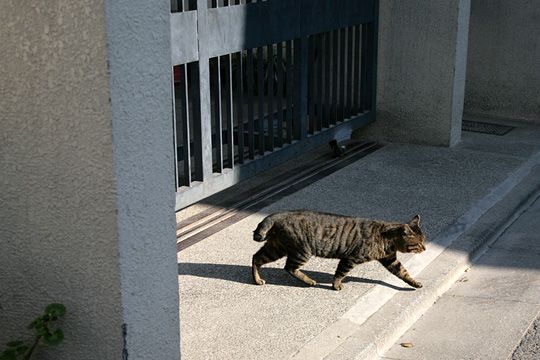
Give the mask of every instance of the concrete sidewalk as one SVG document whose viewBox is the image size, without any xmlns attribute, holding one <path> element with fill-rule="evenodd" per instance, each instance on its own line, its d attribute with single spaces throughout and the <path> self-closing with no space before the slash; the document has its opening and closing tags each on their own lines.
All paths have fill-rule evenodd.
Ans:
<svg viewBox="0 0 540 360">
<path fill-rule="evenodd" d="M 263 287 L 252 285 L 250 271 L 251 257 L 261 245 L 251 240 L 253 228 L 270 212 L 294 209 L 310 209 L 377 219 L 407 221 L 416 213 L 422 215 L 423 227 L 431 243 L 426 252 L 415 256 L 401 256 L 411 273 L 419 274 L 450 245 L 462 238 L 481 217 L 498 204 L 540 164 L 540 128 L 517 123 L 517 128 L 504 136 L 463 132 L 463 143 L 452 149 L 413 145 L 392 144 L 287 197 L 192 246 L 179 253 L 179 271 L 182 355 L 184 359 L 244 359 L 333 358 L 355 358 L 355 348 L 346 347 L 368 319 L 376 319 L 375 313 L 380 315 L 380 331 L 386 328 L 383 313 L 385 303 L 397 294 L 406 300 L 430 292 L 429 285 L 415 292 L 375 262 L 355 267 L 340 293 L 329 288 L 338 261 L 312 258 L 305 267 L 306 273 L 320 283 L 314 288 L 307 288 L 283 271 L 284 259 L 263 267 L 262 274 L 268 283 Z M 365 334 L 362 341 L 377 348 L 378 334 Z M 529 180 L 520 195 L 525 197 L 536 184 Z M 345 355 L 338 357 L 341 350 Z"/>
<path fill-rule="evenodd" d="M 520 216 L 504 232 L 472 265 L 459 279 L 384 355 L 383 359 L 395 360 L 418 359 L 474 359 L 481 360 L 508 359 L 512 354 L 520 342 L 521 338 L 540 311 L 540 221 L 540 197 Z M 539 359 L 540 355 L 530 348 L 520 348 L 520 359 Z M 401 343 L 411 343 L 413 347 L 401 347 Z"/>
</svg>

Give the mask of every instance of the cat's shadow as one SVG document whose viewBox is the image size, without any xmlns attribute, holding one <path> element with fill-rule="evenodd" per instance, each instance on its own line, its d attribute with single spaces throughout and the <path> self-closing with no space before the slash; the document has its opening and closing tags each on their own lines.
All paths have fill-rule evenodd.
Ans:
<svg viewBox="0 0 540 360">
<path fill-rule="evenodd" d="M 178 264 L 178 274 L 183 275 L 218 279 L 246 284 L 254 284 L 251 275 L 251 267 L 242 265 L 199 263 L 187 263 L 183 262 Z M 294 278 L 282 269 L 268 267 L 261 270 L 261 276 L 266 280 L 267 284 L 282 286 L 289 286 L 300 287 L 305 286 L 298 280 Z M 380 280 L 367 279 L 353 276 L 347 276 L 343 283 L 352 282 L 381 285 L 400 291 L 414 291 L 415 289 L 408 287 L 399 287 Z M 303 270 L 303 272 L 317 282 L 316 287 L 325 288 L 329 288 L 333 278 L 333 274 L 315 271 Z"/>
</svg>

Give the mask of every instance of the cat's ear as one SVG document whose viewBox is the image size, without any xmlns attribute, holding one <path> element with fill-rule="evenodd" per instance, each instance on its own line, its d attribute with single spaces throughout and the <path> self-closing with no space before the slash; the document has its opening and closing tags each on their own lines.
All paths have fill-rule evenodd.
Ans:
<svg viewBox="0 0 540 360">
<path fill-rule="evenodd" d="M 415 215 L 411 221 L 409 223 L 410 226 L 418 226 L 419 228 L 420 224 L 420 217 L 419 215 Z"/>
<path fill-rule="evenodd" d="M 401 226 L 403 234 L 408 235 L 414 235 L 414 232 L 408 224 L 404 224 Z"/>
</svg>

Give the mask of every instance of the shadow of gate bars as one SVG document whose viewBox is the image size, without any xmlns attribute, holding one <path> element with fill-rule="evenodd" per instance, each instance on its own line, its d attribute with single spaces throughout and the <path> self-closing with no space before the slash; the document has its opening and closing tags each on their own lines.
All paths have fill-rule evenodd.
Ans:
<svg viewBox="0 0 540 360">
<path fill-rule="evenodd" d="M 329 141 L 344 133 L 349 133 L 375 120 L 378 8 L 378 0 L 171 0 L 171 35 L 174 88 L 173 106 L 176 182 L 177 186 L 176 209 L 180 209 L 235 184 L 242 180 Z"/>
</svg>

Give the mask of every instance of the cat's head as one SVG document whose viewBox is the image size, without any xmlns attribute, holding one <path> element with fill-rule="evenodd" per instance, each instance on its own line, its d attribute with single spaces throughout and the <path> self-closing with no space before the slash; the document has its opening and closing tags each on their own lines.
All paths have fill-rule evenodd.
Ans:
<svg viewBox="0 0 540 360">
<path fill-rule="evenodd" d="M 409 223 L 399 225 L 393 228 L 391 232 L 395 248 L 397 251 L 405 253 L 420 253 L 426 250 L 425 245 L 425 241 L 426 239 L 420 227 L 420 216 L 416 215 Z"/>
</svg>

